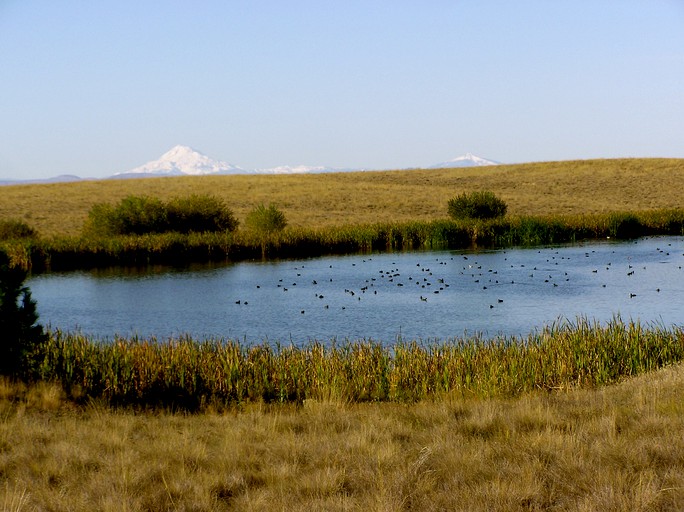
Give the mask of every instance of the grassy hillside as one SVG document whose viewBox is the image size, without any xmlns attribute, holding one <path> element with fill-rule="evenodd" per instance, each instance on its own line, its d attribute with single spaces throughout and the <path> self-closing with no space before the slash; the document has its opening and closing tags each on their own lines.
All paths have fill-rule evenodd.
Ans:
<svg viewBox="0 0 684 512">
<path fill-rule="evenodd" d="M 91 206 L 99 202 L 115 202 L 128 195 L 151 195 L 162 199 L 194 193 L 215 195 L 226 200 L 242 224 L 250 209 L 257 204 L 274 202 L 284 211 L 291 226 L 312 228 L 394 221 L 429 220 L 446 217 L 446 201 L 458 193 L 486 189 L 493 191 L 508 203 L 510 215 L 575 214 L 682 207 L 681 192 L 684 188 L 684 159 L 614 159 L 507 165 L 493 167 L 277 176 L 216 176 L 90 181 L 70 183 L 0 186 L 0 218 L 15 218 L 25 220 L 43 236 L 78 234 Z"/>
</svg>

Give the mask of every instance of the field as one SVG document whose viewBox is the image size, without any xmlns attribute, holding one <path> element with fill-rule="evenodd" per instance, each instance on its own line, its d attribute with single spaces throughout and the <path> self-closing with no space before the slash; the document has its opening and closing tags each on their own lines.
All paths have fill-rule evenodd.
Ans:
<svg viewBox="0 0 684 512">
<path fill-rule="evenodd" d="M 0 383 L 0 507 L 4 510 L 128 511 L 133 510 L 218 510 L 515 511 L 675 511 L 684 509 L 684 401 L 680 392 L 684 384 L 684 367 L 676 365 L 605 388 L 527 394 L 514 399 L 467 400 L 450 397 L 408 405 L 389 403 L 352 404 L 338 401 L 308 401 L 299 406 L 254 404 L 223 414 L 182 415 L 159 411 L 141 414 L 107 408 L 95 402 L 79 410 L 65 400 L 57 386 L 41 385 L 28 389 Z"/>
<path fill-rule="evenodd" d="M 681 362 L 684 339 L 681 329 L 644 329 L 619 323 L 605 330 L 587 324 L 538 342 L 485 345 L 467 341 L 442 351 L 415 347 L 351 346 L 337 352 L 314 347 L 303 350 L 202 346 L 192 342 L 152 346 L 143 340 L 124 340 L 105 348 L 75 335 L 53 336 L 38 370 L 42 379 L 29 386 L 0 379 L 0 509 L 5 510 L 290 510 L 659 511 L 684 509 L 684 367 Z M 447 200 L 461 192 L 488 189 L 506 200 L 511 216 L 586 216 L 625 212 L 643 216 L 666 210 L 681 211 L 684 186 L 684 160 L 630 159 L 530 164 L 483 168 L 314 175 L 195 177 L 0 187 L 0 218 L 24 219 L 44 237 L 77 236 L 92 204 L 144 194 L 164 199 L 189 193 L 218 195 L 230 205 L 241 223 L 255 204 L 274 202 L 284 211 L 293 229 L 327 229 L 383 222 L 433 223 L 445 218 Z M 607 222 L 599 215 L 590 222 Z"/>
<path fill-rule="evenodd" d="M 684 188 L 684 159 L 615 159 L 541 163 L 472 168 L 277 176 L 215 176 L 164 178 L 133 180 L 103 180 L 56 184 L 0 186 L 0 218 L 15 218 L 24 220 L 44 236 L 79 234 L 90 207 L 97 202 L 116 202 L 128 195 L 148 195 L 164 199 L 191 194 L 213 194 L 225 200 L 243 225 L 248 212 L 257 204 L 274 202 L 282 209 L 292 227 L 321 228 L 381 222 L 427 221 L 445 218 L 447 201 L 459 193 L 487 189 L 495 193 L 507 202 L 510 215 L 574 215 L 620 211 L 639 211 L 682 207 L 681 192 Z"/>
</svg>

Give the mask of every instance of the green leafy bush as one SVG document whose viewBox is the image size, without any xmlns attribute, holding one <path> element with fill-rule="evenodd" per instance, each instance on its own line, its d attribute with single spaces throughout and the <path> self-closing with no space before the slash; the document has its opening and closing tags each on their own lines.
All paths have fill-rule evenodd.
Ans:
<svg viewBox="0 0 684 512">
<path fill-rule="evenodd" d="M 261 234 L 271 234 L 283 230 L 287 224 L 286 218 L 283 212 L 277 208 L 273 203 L 267 207 L 262 204 L 255 207 L 248 215 L 246 221 L 248 228 Z"/>
<path fill-rule="evenodd" d="M 637 238 L 646 234 L 646 232 L 642 224 L 635 214 L 627 213 L 612 213 L 609 217 L 609 232 L 611 237 L 619 239 L 628 239 Z"/>
<path fill-rule="evenodd" d="M 86 225 L 87 232 L 103 235 L 120 235 L 177 232 L 183 233 L 198 232 L 233 231 L 237 226 L 237 221 L 230 210 L 220 199 L 206 195 L 193 195 L 186 198 L 176 198 L 167 203 L 155 198 L 144 196 L 129 196 L 121 200 L 118 205 L 99 203 L 91 208 Z"/>
<path fill-rule="evenodd" d="M 163 232 L 167 230 L 167 213 L 164 205 L 162 201 L 156 198 L 152 198 L 145 196 L 130 196 L 123 199 L 117 208 L 114 209 L 114 224 L 117 230 L 117 234 L 139 234 L 159 232 Z"/>
<path fill-rule="evenodd" d="M 197 232 L 234 231 L 239 223 L 230 210 L 223 201 L 212 196 L 202 195 L 194 195 L 187 197 L 176 198 L 167 203 L 168 223 L 171 229 L 182 233 Z"/>
<path fill-rule="evenodd" d="M 31 297 L 30 290 L 23 285 L 27 274 L 25 270 L 10 266 L 8 255 L 0 251 L 0 332 L 2 336 L 0 340 L 0 375 L 15 377 L 26 377 L 30 370 L 30 357 L 35 354 L 39 345 L 45 342 L 47 338 L 41 325 L 37 323 L 38 318 L 35 301 Z"/>
<path fill-rule="evenodd" d="M 33 228 L 23 221 L 14 219 L 4 219 L 0 221 L 0 240 L 7 240 L 23 238 L 31 238 L 36 236 L 37 234 Z"/>
<path fill-rule="evenodd" d="M 448 212 L 449 216 L 455 219 L 491 219 L 504 216 L 507 210 L 507 206 L 505 202 L 490 191 L 479 191 L 470 193 L 463 193 L 453 198 L 448 201 Z"/>
</svg>

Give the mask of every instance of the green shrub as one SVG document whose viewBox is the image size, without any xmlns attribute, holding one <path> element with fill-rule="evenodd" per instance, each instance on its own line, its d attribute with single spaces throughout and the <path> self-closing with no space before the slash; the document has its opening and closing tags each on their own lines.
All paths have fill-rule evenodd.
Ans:
<svg viewBox="0 0 684 512">
<path fill-rule="evenodd" d="M 144 196 L 127 196 L 116 206 L 100 203 L 93 206 L 89 213 L 87 223 L 87 230 L 97 234 L 108 235 L 142 234 L 166 231 L 168 224 L 166 207 L 161 200 Z"/>
<path fill-rule="evenodd" d="M 490 191 L 480 191 L 469 193 L 463 193 L 448 201 L 448 212 L 449 216 L 456 220 L 463 219 L 491 219 L 504 216 L 507 209 L 506 203 Z"/>
<path fill-rule="evenodd" d="M 167 231 L 167 212 L 163 202 L 156 198 L 152 198 L 145 196 L 130 196 L 123 199 L 116 211 L 116 220 L 121 227 L 120 234 L 141 234 Z"/>
<path fill-rule="evenodd" d="M 273 203 L 267 207 L 262 204 L 254 208 L 248 215 L 246 221 L 248 228 L 261 234 L 271 234 L 283 230 L 287 224 L 284 213 L 277 208 Z"/>
<path fill-rule="evenodd" d="M 35 354 L 39 345 L 45 342 L 47 338 L 41 325 L 36 323 L 38 318 L 35 301 L 31 297 L 30 290 L 23 285 L 27 274 L 25 270 L 10 266 L 9 259 L 6 253 L 0 251 L 0 332 L 2 336 L 0 340 L 0 375 L 15 377 L 27 377 L 31 368 L 30 361 L 31 356 Z"/>
<path fill-rule="evenodd" d="M 198 232 L 233 231 L 237 228 L 238 222 L 229 209 L 222 200 L 209 195 L 193 195 L 188 197 L 175 198 L 167 204 L 168 222 L 170 230 L 183 233 Z"/>
<path fill-rule="evenodd" d="M 119 204 L 114 206 L 102 203 L 96 204 L 90 210 L 85 228 L 86 232 L 101 235 L 121 235 L 178 232 L 182 233 L 216 231 L 233 231 L 237 226 L 237 221 L 230 210 L 221 200 L 208 195 L 193 195 L 186 198 L 176 198 L 167 203 L 155 198 L 144 196 L 129 196 L 121 200 Z"/>
<path fill-rule="evenodd" d="M 4 219 L 0 221 L 0 240 L 7 240 L 23 238 L 31 238 L 36 236 L 37 234 L 33 228 L 23 221 L 14 219 Z"/>
<path fill-rule="evenodd" d="M 117 230 L 114 222 L 114 208 L 112 205 L 104 203 L 97 203 L 92 206 L 88 213 L 83 229 L 84 233 L 97 235 L 98 234 L 103 235 L 116 234 Z"/>
<path fill-rule="evenodd" d="M 630 239 L 637 238 L 645 234 L 645 230 L 637 216 L 630 213 L 612 213 L 609 218 L 609 232 L 611 237 L 619 239 Z"/>
</svg>

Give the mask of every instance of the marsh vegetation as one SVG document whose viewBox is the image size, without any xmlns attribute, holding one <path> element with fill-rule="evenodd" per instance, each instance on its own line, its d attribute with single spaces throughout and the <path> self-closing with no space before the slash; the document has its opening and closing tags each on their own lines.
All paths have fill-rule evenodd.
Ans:
<svg viewBox="0 0 684 512">
<path fill-rule="evenodd" d="M 66 270 L 116 266 L 139 266 L 159 264 L 186 265 L 193 262 L 234 261 L 249 259 L 310 257 L 333 254 L 366 253 L 374 251 L 390 251 L 436 249 L 482 248 L 555 244 L 605 238 L 626 239 L 652 235 L 684 235 L 684 209 L 637 212 L 566 216 L 524 217 L 502 217 L 490 220 L 443 220 L 344 226 L 336 228 L 316 229 L 292 227 L 266 234 L 252 230 L 182 233 L 178 232 L 150 233 L 124 235 L 10 239 L 0 242 L 0 249 L 6 252 L 13 264 L 37 272 L 44 270 Z"/>
<path fill-rule="evenodd" d="M 225 408 L 245 402 L 301 402 L 307 399 L 333 399 L 348 402 L 378 401 L 413 402 L 447 395 L 466 397 L 515 396 L 535 390 L 557 390 L 605 385 L 680 361 L 684 355 L 684 332 L 678 328 L 644 328 L 638 323 L 613 320 L 605 325 L 579 318 L 576 323 L 559 323 L 527 337 L 503 337 L 486 340 L 476 337 L 440 342 L 397 341 L 389 344 L 370 341 L 343 342 L 330 344 L 315 342 L 299 347 L 279 344 L 244 345 L 237 341 L 197 341 L 187 337 L 168 340 L 115 339 L 109 342 L 96 342 L 84 336 L 55 332 L 34 356 L 37 372 L 43 380 L 60 382 L 76 399 L 103 399 L 109 403 L 177 406 L 184 409 Z"/>
</svg>

